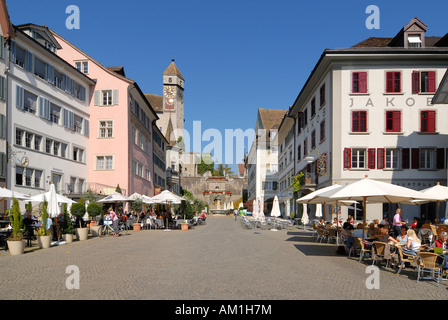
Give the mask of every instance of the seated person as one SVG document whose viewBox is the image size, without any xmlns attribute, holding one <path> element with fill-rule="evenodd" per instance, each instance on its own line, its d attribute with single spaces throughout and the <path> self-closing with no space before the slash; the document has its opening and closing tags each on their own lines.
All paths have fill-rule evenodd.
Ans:
<svg viewBox="0 0 448 320">
<path fill-rule="evenodd" d="M 390 225 L 389 221 L 389 217 L 387 216 L 385 217 L 384 217 L 382 221 L 380 221 L 379 225 L 386 227 L 389 227 Z"/>
<path fill-rule="evenodd" d="M 447 232 L 443 232 L 439 235 L 438 239 L 435 242 L 435 246 L 441 248 L 445 249 L 448 248 L 447 239 L 448 241 L 448 234 Z"/>
<path fill-rule="evenodd" d="M 367 230 L 367 237 L 370 238 L 374 238 L 378 235 L 378 231 L 375 227 L 375 224 L 370 222 L 369 227 Z"/>
<path fill-rule="evenodd" d="M 410 228 L 417 228 L 418 222 L 419 224 L 419 219 L 418 217 L 414 217 L 413 220 L 413 222 L 410 226 Z"/>
<path fill-rule="evenodd" d="M 408 239 L 407 232 L 407 227 L 403 225 L 401 228 L 401 234 L 396 238 L 396 242 L 394 243 L 405 244 L 406 244 Z"/>
<path fill-rule="evenodd" d="M 349 249 L 350 248 L 353 246 L 353 237 L 352 230 L 354 229 L 352 225 L 348 222 L 345 222 L 343 228 L 341 232 L 343 238 L 346 239 L 346 245 Z"/>
</svg>

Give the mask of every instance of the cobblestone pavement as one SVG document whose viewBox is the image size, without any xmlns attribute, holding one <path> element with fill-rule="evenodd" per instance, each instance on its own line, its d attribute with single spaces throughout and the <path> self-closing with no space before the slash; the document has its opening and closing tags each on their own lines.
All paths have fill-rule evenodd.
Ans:
<svg viewBox="0 0 448 320">
<path fill-rule="evenodd" d="M 316 243 L 311 231 L 295 228 L 291 231 L 247 230 L 231 217 L 210 216 L 205 225 L 197 226 L 188 231 L 141 230 L 116 238 L 109 236 L 43 249 L 32 250 L 20 256 L 10 256 L 8 252 L 0 251 L 0 299 L 113 299 L 224 300 L 255 299 L 259 300 L 356 299 L 448 299 L 447 281 L 441 283 L 439 289 L 434 281 L 424 281 L 416 283 L 416 270 L 405 270 L 398 276 L 383 268 L 380 272 L 380 289 L 367 289 L 366 280 L 370 274 L 366 274 L 367 263 L 359 263 L 357 259 L 336 255 L 335 244 Z M 68 290 L 65 281 L 70 275 L 65 268 L 75 264 L 80 270 L 80 288 Z"/>
</svg>

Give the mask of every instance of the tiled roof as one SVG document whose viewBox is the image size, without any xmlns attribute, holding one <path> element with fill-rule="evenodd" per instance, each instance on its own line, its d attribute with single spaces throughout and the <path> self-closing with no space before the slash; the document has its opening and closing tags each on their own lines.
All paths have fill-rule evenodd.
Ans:
<svg viewBox="0 0 448 320">
<path fill-rule="evenodd" d="M 150 104 L 156 112 L 163 112 L 163 97 L 159 95 L 153 94 L 145 94 L 146 99 L 148 100 Z"/>
<path fill-rule="evenodd" d="M 262 108 L 258 109 L 263 126 L 263 129 L 267 130 L 272 129 L 277 129 L 279 126 L 281 122 L 284 115 L 286 114 L 287 110 L 275 109 L 267 109 Z"/>
<path fill-rule="evenodd" d="M 183 76 L 182 75 L 175 64 L 173 59 L 171 63 L 163 73 L 163 75 L 175 75 L 184 80 Z"/>
</svg>

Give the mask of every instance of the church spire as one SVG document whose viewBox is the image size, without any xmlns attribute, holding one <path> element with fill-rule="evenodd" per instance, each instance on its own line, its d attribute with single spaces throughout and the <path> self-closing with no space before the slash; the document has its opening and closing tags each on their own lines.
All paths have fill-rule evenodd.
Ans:
<svg viewBox="0 0 448 320">
<path fill-rule="evenodd" d="M 181 79 L 184 80 L 183 76 L 182 75 L 176 65 L 174 59 L 172 59 L 172 61 L 165 71 L 164 70 L 163 75 L 172 75 L 177 76 Z"/>
</svg>

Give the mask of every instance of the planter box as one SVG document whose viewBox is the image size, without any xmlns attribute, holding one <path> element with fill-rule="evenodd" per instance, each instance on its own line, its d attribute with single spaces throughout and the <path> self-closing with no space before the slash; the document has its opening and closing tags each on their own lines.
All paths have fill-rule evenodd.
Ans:
<svg viewBox="0 0 448 320">
<path fill-rule="evenodd" d="M 79 241 L 87 240 L 88 239 L 88 235 L 89 229 L 87 228 L 76 228 L 76 235 Z"/>
<path fill-rule="evenodd" d="M 19 241 L 7 241 L 8 248 L 10 252 L 11 255 L 20 255 L 24 253 L 25 243 L 24 239 Z"/>
<path fill-rule="evenodd" d="M 91 233 L 93 237 L 97 237 L 99 234 L 99 229 L 103 226 L 99 225 L 92 225 L 91 223 L 90 228 L 90 233 Z"/>
<path fill-rule="evenodd" d="M 134 223 L 133 226 L 133 230 L 136 231 L 140 231 L 141 229 L 141 223 Z"/>
<path fill-rule="evenodd" d="M 72 243 L 73 241 L 73 239 L 74 235 L 72 234 L 64 234 L 63 236 L 64 240 L 68 243 Z"/>
<path fill-rule="evenodd" d="M 39 248 L 42 249 L 50 248 L 51 244 L 52 236 L 50 235 L 46 236 L 37 236 L 37 240 Z"/>
<path fill-rule="evenodd" d="M 181 223 L 181 230 L 184 231 L 188 231 L 189 229 L 189 225 L 186 223 Z"/>
</svg>

